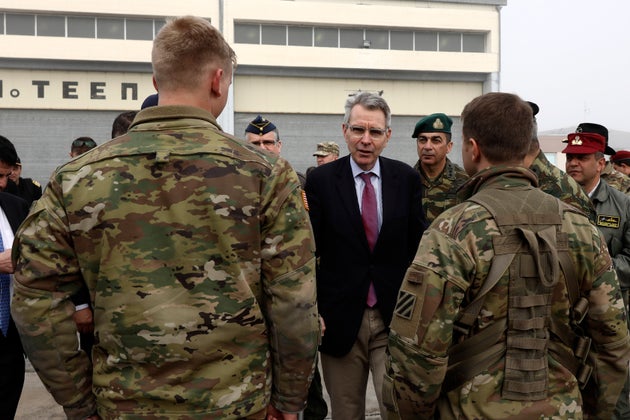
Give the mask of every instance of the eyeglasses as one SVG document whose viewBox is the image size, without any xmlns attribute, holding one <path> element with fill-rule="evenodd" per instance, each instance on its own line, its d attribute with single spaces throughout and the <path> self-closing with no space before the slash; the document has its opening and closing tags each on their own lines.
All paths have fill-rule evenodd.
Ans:
<svg viewBox="0 0 630 420">
<path fill-rule="evenodd" d="M 361 139 L 365 135 L 366 131 L 369 133 L 369 137 L 374 140 L 379 140 L 383 138 L 386 134 L 388 129 L 387 128 L 383 129 L 375 128 L 368 128 L 361 126 L 347 125 L 346 127 L 350 132 L 351 137 L 357 139 Z"/>
<path fill-rule="evenodd" d="M 250 142 L 252 144 L 259 147 L 270 147 L 275 146 L 277 141 L 273 140 L 255 140 Z"/>
<path fill-rule="evenodd" d="M 96 143 L 92 140 L 88 140 L 79 139 L 72 141 L 72 147 L 89 147 L 91 148 L 96 147 Z"/>
</svg>

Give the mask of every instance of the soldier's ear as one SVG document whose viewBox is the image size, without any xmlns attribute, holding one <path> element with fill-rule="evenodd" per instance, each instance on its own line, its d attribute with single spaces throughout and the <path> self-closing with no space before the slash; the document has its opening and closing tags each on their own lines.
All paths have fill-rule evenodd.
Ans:
<svg viewBox="0 0 630 420">
<path fill-rule="evenodd" d="M 221 68 L 215 68 L 210 75 L 211 81 L 210 79 L 210 84 L 211 90 L 216 97 L 220 97 L 228 93 L 223 91 L 222 83 L 222 79 L 224 76 L 224 70 Z"/>
<path fill-rule="evenodd" d="M 468 139 L 471 156 L 473 162 L 479 162 L 479 161 L 481 157 L 481 153 L 478 142 L 472 137 Z"/>
</svg>

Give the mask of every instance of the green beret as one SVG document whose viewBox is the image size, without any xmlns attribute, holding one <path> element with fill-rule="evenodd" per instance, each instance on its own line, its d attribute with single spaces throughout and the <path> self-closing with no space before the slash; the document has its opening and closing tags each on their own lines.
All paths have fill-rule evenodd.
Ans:
<svg viewBox="0 0 630 420">
<path fill-rule="evenodd" d="M 442 113 L 436 113 L 427 116 L 418 121 L 416 125 L 413 133 L 412 138 L 417 138 L 420 133 L 429 133 L 438 132 L 451 133 L 451 127 L 453 123 L 452 119 L 446 115 Z"/>
</svg>

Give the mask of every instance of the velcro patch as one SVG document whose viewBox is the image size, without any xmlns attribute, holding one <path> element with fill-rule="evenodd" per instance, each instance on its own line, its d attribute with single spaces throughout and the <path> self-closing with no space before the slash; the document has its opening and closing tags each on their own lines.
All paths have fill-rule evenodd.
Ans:
<svg viewBox="0 0 630 420">
<path fill-rule="evenodd" d="M 615 228 L 615 229 L 620 227 L 620 216 L 600 215 L 598 213 L 597 218 L 597 226 L 600 226 L 610 228 Z"/>
<path fill-rule="evenodd" d="M 416 301 L 416 295 L 404 290 L 400 290 L 399 293 L 396 306 L 394 311 L 396 315 L 409 320 L 412 318 L 413 313 Z"/>
</svg>

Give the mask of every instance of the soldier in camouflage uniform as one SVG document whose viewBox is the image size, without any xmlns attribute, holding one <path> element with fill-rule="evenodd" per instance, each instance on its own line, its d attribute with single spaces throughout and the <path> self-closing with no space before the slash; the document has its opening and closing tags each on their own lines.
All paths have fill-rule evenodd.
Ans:
<svg viewBox="0 0 630 420">
<path fill-rule="evenodd" d="M 411 136 L 417 140 L 417 151 L 419 159 L 414 167 L 420 174 L 424 188 L 422 203 L 429 224 L 443 211 L 457 204 L 456 190 L 469 178 L 466 172 L 460 167 L 449 160 L 446 155 L 452 150 L 451 131 L 452 119 L 443 113 L 435 113 L 427 116 L 418 121 Z"/>
<path fill-rule="evenodd" d="M 534 125 L 531 143 L 528 153 L 524 160 L 524 166 L 528 168 L 535 173 L 538 179 L 538 185 L 541 190 L 583 211 L 594 224 L 596 217 L 596 212 L 589 198 L 577 182 L 571 177 L 550 162 L 549 162 L 544 153 L 541 149 L 537 133 L 538 130 L 536 116 L 539 111 L 538 105 L 528 101 L 534 116 Z"/>
<path fill-rule="evenodd" d="M 152 55 L 154 78 L 161 104 L 140 111 L 127 134 L 102 145 L 54 171 L 45 192 L 23 225 L 13 250 L 17 266 L 13 313 L 31 363 L 70 419 L 98 418 L 265 419 L 268 413 L 278 418 L 294 419 L 304 407 L 320 334 L 316 305 L 314 241 L 297 177 L 287 162 L 222 132 L 215 119 L 225 106 L 235 63 L 234 52 L 207 20 L 189 16 L 170 20 L 155 38 Z M 69 296 L 86 283 L 93 302 L 96 340 L 92 364 L 77 348 Z"/>
<path fill-rule="evenodd" d="M 410 419 L 431 418 L 437 409 L 440 419 L 583 418 L 586 414 L 601 418 L 610 418 L 627 374 L 630 344 L 620 290 L 602 235 L 581 212 L 536 188 L 536 176 L 521 165 L 529 146 L 532 123 L 532 108 L 513 94 L 491 93 L 476 98 L 465 107 L 462 115 L 464 140 L 462 153 L 465 167 L 471 178 L 460 191 L 467 200 L 441 214 L 424 234 L 414 261 L 406 273 L 393 317 L 388 349 L 389 357 L 383 395 L 389 406 L 390 419 Z M 584 344 L 593 341 L 590 354 L 584 345 L 574 347 L 573 341 Z M 593 368 L 590 382 L 588 378 L 589 367 Z"/>
<path fill-rule="evenodd" d="M 601 178 L 610 186 L 622 192 L 627 195 L 630 195 L 630 178 L 615 169 L 611 162 L 605 162 L 605 166 L 601 172 Z M 592 123 L 580 123 L 574 132 L 579 133 L 583 132 L 590 133 L 595 133 L 603 136 L 605 140 L 605 149 L 604 154 L 611 156 L 616 154 L 615 150 L 610 147 L 608 143 L 609 139 L 608 134 L 608 129 L 603 125 Z"/>
</svg>

